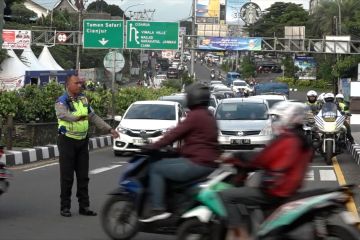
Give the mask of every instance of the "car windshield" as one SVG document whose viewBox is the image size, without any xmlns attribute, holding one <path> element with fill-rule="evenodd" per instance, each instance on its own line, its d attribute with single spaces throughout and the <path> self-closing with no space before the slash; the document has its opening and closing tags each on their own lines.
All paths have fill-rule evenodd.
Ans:
<svg viewBox="0 0 360 240">
<path fill-rule="evenodd" d="M 133 104 L 128 111 L 124 117 L 124 119 L 145 119 L 164 120 L 176 120 L 175 108 L 174 105 L 152 104 Z"/>
<path fill-rule="evenodd" d="M 246 86 L 246 83 L 244 82 L 234 82 L 233 85 L 236 86 Z"/>
<path fill-rule="evenodd" d="M 159 100 L 167 101 L 171 101 L 180 103 L 183 107 L 186 107 L 186 100 L 185 98 L 171 97 L 163 97 Z"/>
<path fill-rule="evenodd" d="M 264 120 L 268 119 L 267 109 L 266 105 L 262 103 L 241 102 L 238 102 L 234 103 L 222 103 L 218 108 L 216 114 L 216 119 L 219 120 Z"/>
</svg>

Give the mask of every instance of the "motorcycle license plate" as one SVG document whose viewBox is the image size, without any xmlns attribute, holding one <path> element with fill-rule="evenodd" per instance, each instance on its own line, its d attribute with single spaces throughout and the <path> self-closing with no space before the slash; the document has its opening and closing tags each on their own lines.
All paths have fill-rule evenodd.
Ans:
<svg viewBox="0 0 360 240">
<path fill-rule="evenodd" d="M 249 139 L 231 139 L 231 144 L 237 144 L 244 145 L 251 144 L 251 140 Z"/>
</svg>

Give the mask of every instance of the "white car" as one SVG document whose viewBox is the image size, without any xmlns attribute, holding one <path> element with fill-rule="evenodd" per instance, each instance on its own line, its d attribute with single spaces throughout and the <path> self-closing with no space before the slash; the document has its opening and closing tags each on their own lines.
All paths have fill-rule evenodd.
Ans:
<svg viewBox="0 0 360 240">
<path fill-rule="evenodd" d="M 250 98 L 262 99 L 267 101 L 270 109 L 275 103 L 282 101 L 286 101 L 288 100 L 286 96 L 284 95 L 278 94 L 280 95 L 274 94 L 262 94 L 264 95 L 260 95 L 250 96 Z"/>
<path fill-rule="evenodd" d="M 141 146 L 156 141 L 161 138 L 164 133 L 170 129 L 175 127 L 186 115 L 186 113 L 178 102 L 166 101 L 137 101 L 130 105 L 123 117 L 116 115 L 115 120 L 120 122 L 116 129 L 121 137 L 114 139 L 113 147 L 114 153 L 117 157 L 124 152 L 135 152 L 139 151 Z"/>
<path fill-rule="evenodd" d="M 231 87 L 232 91 L 237 92 L 240 90 L 238 89 L 243 89 L 245 91 L 249 92 L 249 93 L 253 91 L 253 88 L 250 87 L 245 80 L 234 80 L 230 87 Z"/>
<path fill-rule="evenodd" d="M 266 101 L 261 99 L 243 98 L 229 98 L 225 99 L 222 99 L 217 107 L 215 114 L 219 131 L 218 140 L 222 149 L 227 150 L 253 150 L 257 148 L 264 148 L 272 138 L 271 120 L 268 114 L 268 105 Z"/>
<path fill-rule="evenodd" d="M 159 74 L 155 76 L 154 79 L 154 83 L 155 87 L 160 87 L 163 81 L 167 80 L 167 78 L 166 74 Z"/>
</svg>

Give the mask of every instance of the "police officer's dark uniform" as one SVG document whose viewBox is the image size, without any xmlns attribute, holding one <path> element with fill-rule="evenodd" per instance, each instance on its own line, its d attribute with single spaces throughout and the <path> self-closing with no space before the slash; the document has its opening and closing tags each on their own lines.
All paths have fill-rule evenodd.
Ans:
<svg viewBox="0 0 360 240">
<path fill-rule="evenodd" d="M 56 101 L 55 106 L 56 113 L 58 120 L 58 144 L 59 154 L 60 172 L 61 192 L 60 196 L 61 200 L 61 208 L 60 212 L 62 216 L 71 217 L 70 207 L 71 209 L 71 193 L 74 177 L 74 172 L 76 173 L 77 185 L 77 196 L 79 204 L 79 213 L 83 215 L 94 216 L 97 214 L 89 209 L 89 204 L 88 185 L 89 179 L 88 175 L 89 169 L 88 134 L 89 121 L 93 123 L 100 129 L 112 133 L 114 137 L 118 136 L 115 130 L 114 130 L 98 116 L 94 112 L 89 104 L 85 95 L 81 94 L 82 81 L 76 76 L 70 76 L 67 81 L 67 91 Z"/>
</svg>

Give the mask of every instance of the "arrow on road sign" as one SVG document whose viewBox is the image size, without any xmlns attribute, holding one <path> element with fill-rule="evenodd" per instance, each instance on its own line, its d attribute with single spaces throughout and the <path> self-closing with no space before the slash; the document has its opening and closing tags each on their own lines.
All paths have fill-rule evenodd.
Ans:
<svg viewBox="0 0 360 240">
<path fill-rule="evenodd" d="M 100 40 L 98 41 L 103 45 L 108 44 L 106 43 L 110 40 L 106 40 L 105 38 L 103 38 Z"/>
</svg>

